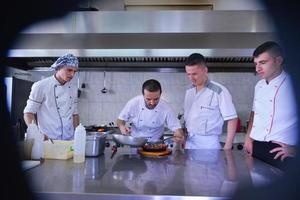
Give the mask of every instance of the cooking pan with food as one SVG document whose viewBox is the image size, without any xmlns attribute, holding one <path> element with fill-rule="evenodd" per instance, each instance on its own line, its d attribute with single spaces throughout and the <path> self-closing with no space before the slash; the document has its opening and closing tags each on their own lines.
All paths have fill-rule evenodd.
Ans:
<svg viewBox="0 0 300 200">
<path fill-rule="evenodd" d="M 128 145 L 134 147 L 141 147 L 146 144 L 148 139 L 147 138 L 139 137 L 135 137 L 128 135 L 116 134 L 112 134 L 113 138 L 113 140 L 117 143 L 125 145 Z"/>
<path fill-rule="evenodd" d="M 143 151 L 152 152 L 157 152 L 166 151 L 168 146 L 167 144 L 161 143 L 147 143 L 142 147 Z"/>
<path fill-rule="evenodd" d="M 162 140 L 160 140 L 153 142 L 148 141 L 143 147 L 143 151 L 153 152 L 157 152 L 166 151 L 168 147 L 168 144 L 165 143 L 165 141 L 168 141 L 172 139 L 174 137 L 172 136 L 170 137 L 168 137 Z"/>
</svg>

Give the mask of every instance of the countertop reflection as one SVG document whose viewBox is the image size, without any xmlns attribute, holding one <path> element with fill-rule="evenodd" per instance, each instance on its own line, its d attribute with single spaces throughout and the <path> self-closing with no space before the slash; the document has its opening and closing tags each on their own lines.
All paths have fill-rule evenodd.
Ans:
<svg viewBox="0 0 300 200">
<path fill-rule="evenodd" d="M 134 148 L 119 148 L 115 156 L 111 160 L 110 156 L 111 150 L 106 148 L 105 154 L 98 157 L 87 157 L 85 163 L 77 164 L 73 163 L 72 159 L 68 160 L 47 160 L 41 165 L 26 172 L 27 176 L 32 182 L 33 191 L 38 193 L 42 196 L 65 199 L 67 194 L 73 197 L 83 198 L 83 195 L 92 195 L 100 199 L 115 198 L 134 199 L 135 196 L 138 199 L 166 199 L 172 197 L 172 199 L 189 199 L 199 197 L 229 197 L 236 189 L 238 185 L 243 184 L 261 185 L 266 184 L 282 175 L 281 171 L 260 161 L 247 156 L 243 151 L 197 150 L 187 150 L 173 151 L 170 156 L 163 158 L 150 158 L 140 156 Z"/>
</svg>

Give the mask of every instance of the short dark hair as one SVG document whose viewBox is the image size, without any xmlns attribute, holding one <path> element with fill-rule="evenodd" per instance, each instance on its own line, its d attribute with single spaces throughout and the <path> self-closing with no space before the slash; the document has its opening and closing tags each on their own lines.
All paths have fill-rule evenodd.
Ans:
<svg viewBox="0 0 300 200">
<path fill-rule="evenodd" d="M 202 65 L 206 65 L 205 58 L 202 54 L 198 53 L 194 53 L 190 55 L 185 61 L 185 66 L 190 66 L 199 64 Z"/>
<path fill-rule="evenodd" d="M 281 48 L 278 43 L 277 43 L 273 41 L 267 41 L 256 48 L 253 53 L 253 57 L 257 57 L 261 54 L 267 52 L 275 56 L 282 56 L 283 58 L 283 52 Z"/>
<path fill-rule="evenodd" d="M 161 84 L 159 83 L 160 82 L 154 79 L 150 79 L 148 80 L 143 83 L 142 89 L 142 93 L 144 96 L 144 90 L 149 90 L 147 91 L 153 92 L 160 91 L 160 95 L 162 93 Z"/>
</svg>

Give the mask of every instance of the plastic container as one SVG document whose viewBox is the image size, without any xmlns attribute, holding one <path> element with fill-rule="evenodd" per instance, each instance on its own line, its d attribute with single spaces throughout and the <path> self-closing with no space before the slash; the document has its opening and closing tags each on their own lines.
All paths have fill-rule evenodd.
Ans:
<svg viewBox="0 0 300 200">
<path fill-rule="evenodd" d="M 37 125 L 33 122 L 28 126 L 27 131 L 27 135 L 28 139 L 33 139 L 33 144 L 31 152 L 31 159 L 36 160 L 38 160 L 44 157 L 44 135 L 40 133 L 40 132 Z"/>
<path fill-rule="evenodd" d="M 26 139 L 25 137 L 25 140 L 19 142 L 20 155 L 22 160 L 31 160 L 31 155 L 34 139 L 30 138 L 32 139 Z"/>
<path fill-rule="evenodd" d="M 47 140 L 48 141 L 44 141 L 44 158 L 47 159 L 58 159 L 65 160 L 69 159 L 73 157 L 73 140 L 53 140 L 53 144 L 51 141 Z"/>
<path fill-rule="evenodd" d="M 85 155 L 86 137 L 86 131 L 82 124 L 80 124 L 76 127 L 74 137 L 74 149 L 73 162 L 76 163 L 81 163 L 85 161 Z"/>
</svg>

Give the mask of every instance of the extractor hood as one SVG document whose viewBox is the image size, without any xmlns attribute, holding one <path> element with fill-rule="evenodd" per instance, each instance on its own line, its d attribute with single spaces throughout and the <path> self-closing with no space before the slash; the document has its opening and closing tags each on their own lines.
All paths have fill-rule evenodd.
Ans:
<svg viewBox="0 0 300 200">
<path fill-rule="evenodd" d="M 102 11 L 100 12 L 73 12 L 65 18 L 36 24 L 23 31 L 15 45 L 9 52 L 8 65 L 17 67 L 40 68 L 47 67 L 53 63 L 58 56 L 68 52 L 72 53 L 79 57 L 81 70 L 96 69 L 117 69 L 142 68 L 147 69 L 151 68 L 164 69 L 182 68 L 184 60 L 191 53 L 198 52 L 207 57 L 208 64 L 216 69 L 224 67 L 228 69 L 253 70 L 252 60 L 251 56 L 254 49 L 260 44 L 268 40 L 276 40 L 275 32 L 271 22 L 265 11 L 138 11 Z"/>
</svg>

